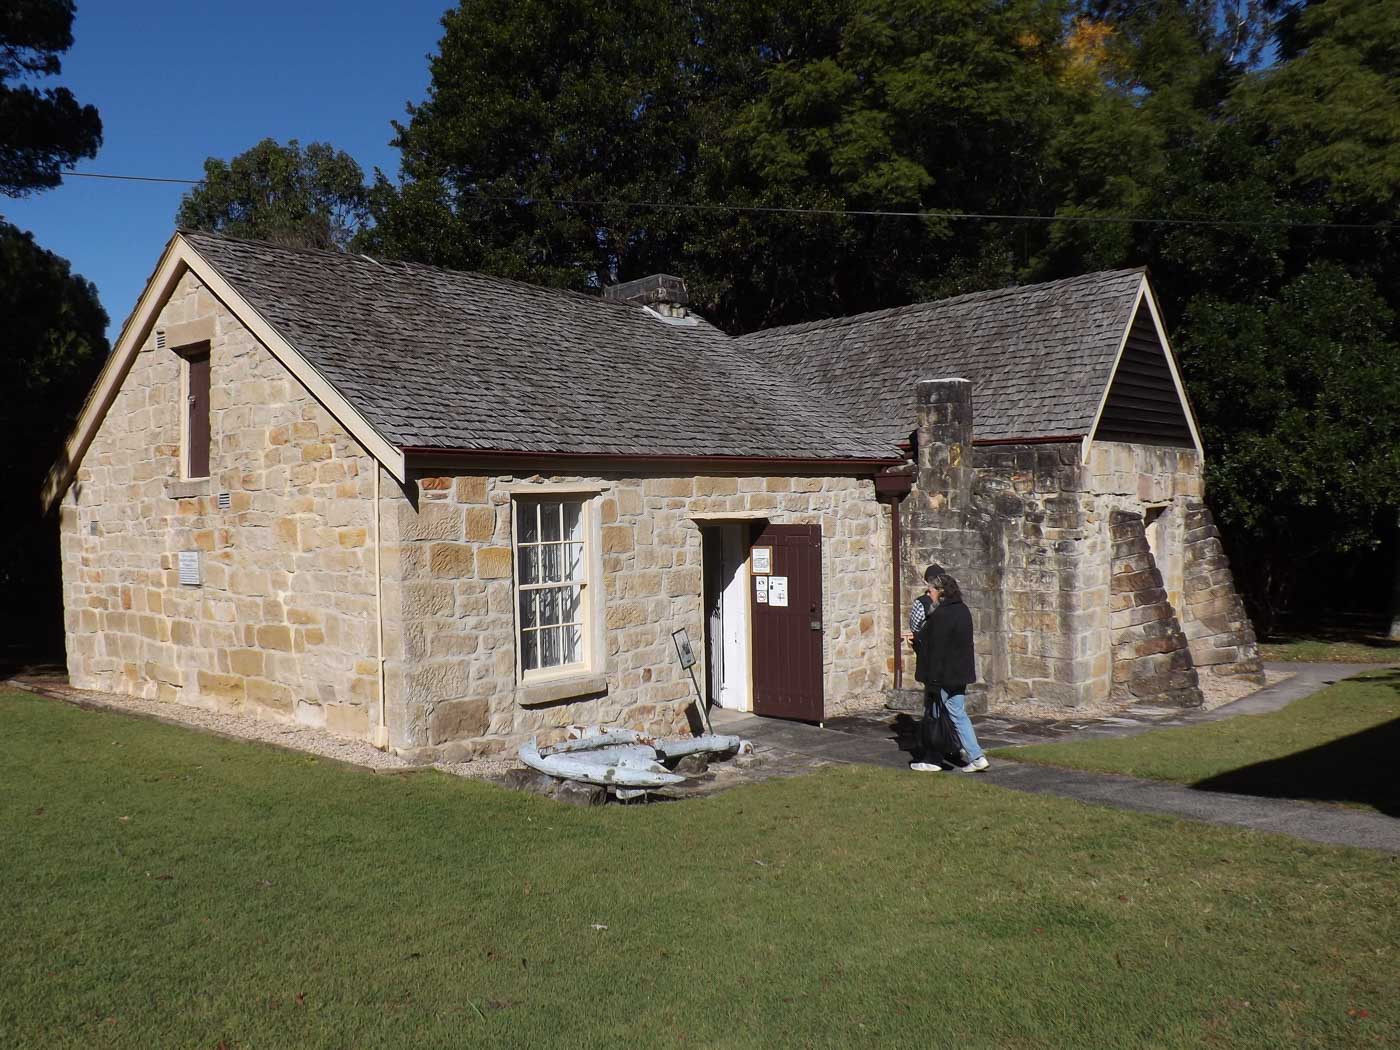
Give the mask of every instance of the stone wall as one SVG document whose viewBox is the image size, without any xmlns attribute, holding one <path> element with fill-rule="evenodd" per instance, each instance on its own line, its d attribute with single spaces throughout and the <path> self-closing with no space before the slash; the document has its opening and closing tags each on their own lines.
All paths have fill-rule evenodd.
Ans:
<svg viewBox="0 0 1400 1050">
<path fill-rule="evenodd" d="M 937 380 L 918 383 L 917 484 L 902 508 L 905 609 L 922 591 L 922 570 L 936 560 L 959 579 L 975 619 L 982 702 L 1034 700 L 1069 707 L 1117 696 L 1191 705 L 1202 702 L 1189 654 L 1205 654 L 1202 667 L 1257 672 L 1257 651 L 1212 526 L 1202 516 L 1202 465 L 1194 449 L 1095 441 L 1084 464 L 1080 442 L 974 445 L 973 390 L 966 380 Z"/>
<path fill-rule="evenodd" d="M 416 478 L 385 531 L 385 598 L 402 622 L 386 635 L 391 741 L 399 749 L 437 748 L 454 757 L 494 753 L 536 733 L 547 740 L 572 723 L 623 724 L 658 732 L 683 732 L 695 694 L 690 678 L 678 664 L 670 632 L 685 627 L 701 660 L 695 678 L 704 685 L 702 534 L 696 520 L 713 515 L 762 514 L 775 523 L 820 524 L 823 532 L 824 678 L 827 700 L 882 689 L 889 657 L 889 543 L 887 513 L 875 500 L 872 480 L 847 477 L 652 476 L 630 473 L 539 477 L 480 473 Z M 511 512 L 513 495 L 551 496 L 551 486 L 591 489 L 598 518 L 605 646 L 601 675 L 553 698 L 516 684 Z"/>
<path fill-rule="evenodd" d="M 1152 701 L 1186 707 L 1200 706 L 1204 701 L 1186 639 L 1168 595 L 1147 538 L 1142 515 L 1126 511 L 1112 511 L 1110 517 L 1110 537 L 1112 544 L 1112 589 L 1113 698 L 1126 701 Z"/>
<path fill-rule="evenodd" d="M 1213 519 L 1203 502 L 1203 470 L 1195 450 L 1097 441 L 1090 451 L 1085 481 L 1102 512 L 1123 511 L 1156 519 L 1146 530 L 1155 563 L 1199 673 L 1263 675 L 1254 632 L 1237 592 Z"/>
<path fill-rule="evenodd" d="M 174 348 L 156 349 L 154 335 L 144 344 L 60 506 L 68 664 L 73 685 L 321 726 L 360 738 L 371 733 L 378 693 L 371 509 L 374 462 L 259 342 L 189 273 L 160 313 L 156 329 L 209 335 L 211 360 L 210 480 L 181 482 L 181 360 Z M 183 587 L 178 580 L 177 551 L 200 551 L 203 584 Z M 228 510 L 217 505 L 220 492 L 229 493 Z"/>
<path fill-rule="evenodd" d="M 1235 588 L 1232 574 L 1210 511 L 1203 503 L 1188 500 L 1184 515 L 1184 606 L 1185 630 L 1195 665 L 1204 673 L 1248 676 L 1261 685 L 1264 681 L 1262 664 L 1255 635 L 1242 601 Z"/>
<path fill-rule="evenodd" d="M 958 579 L 975 621 L 980 688 L 972 697 L 977 704 L 1030 700 L 1069 706 L 1108 694 L 1110 679 L 1107 633 L 1108 575 L 1106 535 L 1099 535 L 1093 507 L 1084 503 L 1078 443 L 973 446 L 971 383 L 961 379 L 919 383 L 918 480 L 901 513 L 908 540 L 904 549 L 908 602 L 922 593 L 922 570 L 930 561 L 937 561 Z"/>
</svg>

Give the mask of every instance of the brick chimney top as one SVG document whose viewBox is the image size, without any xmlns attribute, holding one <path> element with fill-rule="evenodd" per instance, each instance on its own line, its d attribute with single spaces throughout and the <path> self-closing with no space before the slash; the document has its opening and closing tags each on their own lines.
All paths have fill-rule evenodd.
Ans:
<svg viewBox="0 0 1400 1050">
<path fill-rule="evenodd" d="M 652 308 L 663 317 L 683 318 L 687 315 L 688 293 L 684 282 L 681 278 L 664 274 L 655 274 L 643 278 L 603 287 L 603 299 L 610 301 L 627 302 Z"/>
</svg>

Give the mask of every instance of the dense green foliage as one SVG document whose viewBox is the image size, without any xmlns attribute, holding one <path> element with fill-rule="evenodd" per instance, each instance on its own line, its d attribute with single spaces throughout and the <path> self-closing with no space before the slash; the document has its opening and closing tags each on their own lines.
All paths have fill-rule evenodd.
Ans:
<svg viewBox="0 0 1400 1050">
<path fill-rule="evenodd" d="M 1333 802 L 1375 809 L 1400 818 L 1400 782 L 1393 774 L 1394 756 L 1400 744 L 1400 670 L 1390 669 L 1351 679 L 1265 715 L 1244 715 L 1187 727 L 1165 728 L 1130 737 L 1001 749 L 996 753 L 1022 761 L 1186 783 L 1205 789 L 1252 795 Z"/>
<path fill-rule="evenodd" d="M 0 193 L 15 197 L 58 185 L 61 170 L 80 159 L 94 157 L 102 139 L 102 125 L 95 107 L 80 104 L 66 87 L 38 87 L 22 81 L 58 75 L 61 71 L 60 55 L 72 46 L 73 0 L 7 0 L 0 8 Z"/>
<path fill-rule="evenodd" d="M 1395 1045 L 1400 1033 L 1392 994 L 1400 969 L 1392 857 L 1010 792 L 964 777 L 918 777 L 887 769 L 842 767 L 681 803 L 585 810 L 436 773 L 375 777 L 314 758 L 11 693 L 0 698 L 0 826 L 7 832 L 0 872 L 8 891 L 0 908 L 0 1025 L 7 1047 L 603 1047 L 800 1047 L 1253 1048 Z"/>
<path fill-rule="evenodd" d="M 367 250 L 582 289 L 662 270 L 685 275 L 698 308 L 730 331 L 867 310 L 949 293 L 1146 263 L 1162 296 L 1210 447 L 1211 497 L 1255 612 L 1265 626 L 1285 606 L 1384 602 L 1378 555 L 1400 502 L 1400 365 L 1400 261 L 1391 222 L 1400 187 L 1400 0 L 1327 0 L 1293 5 L 1267 0 L 814 0 L 744 4 L 586 0 L 557 4 L 465 0 L 447 15 L 427 97 L 396 130 L 403 161 L 399 182 L 377 175 Z M 945 217 L 944 211 L 1057 217 L 1055 223 Z M 933 212 L 916 218 L 860 212 Z"/>
<path fill-rule="evenodd" d="M 303 149 L 295 138 L 284 146 L 266 138 L 228 162 L 212 157 L 205 160 L 203 181 L 183 197 L 175 220 L 182 226 L 279 243 L 294 247 L 325 249 L 344 248 L 365 221 L 366 197 L 363 172 L 351 156 L 324 143 L 312 143 Z"/>
<path fill-rule="evenodd" d="M 0 415 L 0 473 L 7 481 L 0 489 L 0 520 L 4 520 L 8 541 L 0 545 L 0 593 L 9 597 L 0 614 L 0 627 L 6 642 L 57 653 L 62 631 L 57 526 L 41 514 L 39 489 L 108 350 L 105 332 L 108 319 L 90 282 L 70 272 L 69 262 L 37 245 L 31 235 L 0 221 L 0 330 L 0 389 L 5 390 L 6 408 Z"/>
<path fill-rule="evenodd" d="M 0 416 L 0 473 L 7 479 L 0 496 L 6 543 L 0 544 L 0 592 L 12 598 L 0 613 L 1 650 L 58 652 L 62 636 L 57 528 L 40 514 L 39 485 L 61 446 L 107 350 L 106 317 L 91 283 L 71 273 L 68 262 L 37 245 L 30 234 L 0 220 L 0 383 L 7 404 Z M 74 6 L 71 0 L 13 0 L 0 6 L 0 193 L 16 198 L 59 184 L 61 170 L 81 158 L 94 156 L 101 141 L 101 122 L 93 106 L 81 106 L 65 87 L 38 88 L 22 81 L 60 74 L 60 55 L 71 47 Z"/>
</svg>

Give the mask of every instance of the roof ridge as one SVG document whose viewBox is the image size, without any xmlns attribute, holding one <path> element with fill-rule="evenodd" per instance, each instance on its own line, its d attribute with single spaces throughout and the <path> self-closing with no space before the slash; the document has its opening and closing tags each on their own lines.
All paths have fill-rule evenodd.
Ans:
<svg viewBox="0 0 1400 1050">
<path fill-rule="evenodd" d="M 795 323 L 788 325 L 756 330 L 739 337 L 738 342 L 745 343 L 778 334 L 796 334 L 851 325 L 870 323 L 921 310 L 964 305 L 970 302 L 989 303 L 1001 297 L 1014 297 L 1025 293 L 1078 283 L 1093 283 L 1102 279 L 1121 277 L 1131 274 L 1146 275 L 1147 266 L 1139 266 L 1109 270 L 1095 271 L 1028 285 L 1016 285 L 965 293 L 940 299 L 923 300 L 878 310 Z"/>
<path fill-rule="evenodd" d="M 220 232 L 177 226 L 175 231 L 182 236 L 193 234 L 200 237 L 209 237 L 237 244 L 245 244 L 285 253 L 325 257 L 348 261 L 364 260 L 385 269 L 398 268 L 439 273 L 459 277 L 467 277 L 533 293 L 579 300 L 589 303 L 610 307 L 622 306 L 640 309 L 637 305 L 623 300 L 608 300 L 573 289 L 558 288 L 474 270 L 456 269 L 418 261 L 393 259 L 362 252 L 286 245 L 258 238 L 239 237 Z"/>
</svg>

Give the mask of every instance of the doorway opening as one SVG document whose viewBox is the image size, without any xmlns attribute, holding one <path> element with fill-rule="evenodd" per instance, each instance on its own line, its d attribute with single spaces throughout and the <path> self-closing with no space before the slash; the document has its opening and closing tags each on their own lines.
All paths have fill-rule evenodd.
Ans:
<svg viewBox="0 0 1400 1050">
<path fill-rule="evenodd" d="M 705 624 L 705 658 L 707 699 L 713 705 L 732 710 L 746 711 L 751 709 L 751 682 L 749 584 L 748 560 L 750 526 L 748 521 L 702 526 Z"/>
</svg>

